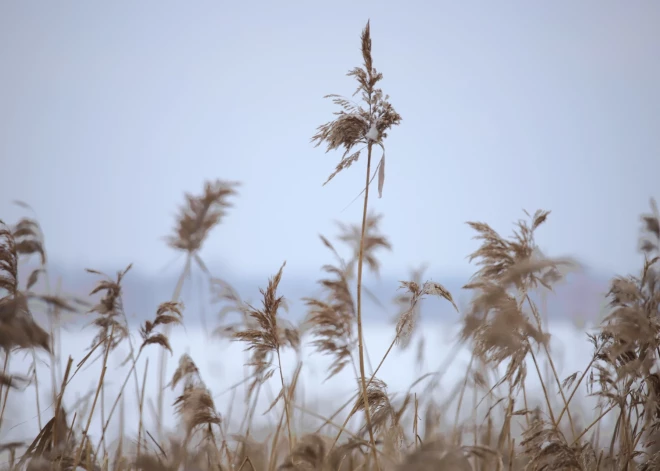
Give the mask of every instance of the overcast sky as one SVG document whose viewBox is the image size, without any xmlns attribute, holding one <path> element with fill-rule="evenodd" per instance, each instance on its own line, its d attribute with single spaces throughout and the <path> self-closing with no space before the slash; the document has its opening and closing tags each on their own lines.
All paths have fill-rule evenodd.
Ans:
<svg viewBox="0 0 660 471">
<path fill-rule="evenodd" d="M 595 270 L 625 272 L 638 269 L 636 248 L 640 213 L 647 210 L 650 196 L 660 197 L 660 2 L 654 1 L 457 2 L 453 1 L 347 1 L 178 2 L 146 1 L 81 2 L 9 1 L 0 2 L 0 218 L 12 222 L 22 214 L 10 201 L 20 198 L 34 207 L 44 227 L 52 261 L 74 267 L 95 267 L 114 271 L 133 261 L 144 272 L 160 271 L 174 255 L 161 239 L 170 230 L 184 191 L 200 192 L 205 180 L 218 178 L 243 181 L 235 208 L 211 237 L 202 255 L 209 261 L 247 275 L 274 273 L 286 258 L 289 273 L 307 274 L 329 260 L 316 235 L 336 233 L 332 221 L 358 222 L 361 209 L 359 200 L 341 212 L 361 190 L 364 160 L 322 188 L 341 155 L 313 148 L 309 141 L 318 126 L 333 118 L 334 108 L 324 94 L 352 94 L 357 85 L 344 74 L 361 63 L 358 39 L 367 19 L 371 19 L 375 67 L 385 75 L 381 85 L 404 120 L 387 138 L 387 176 L 383 199 L 372 199 L 372 207 L 384 215 L 383 228 L 393 243 L 395 252 L 383 258 L 385 274 L 398 275 L 427 260 L 436 272 L 468 273 L 466 255 L 476 247 L 465 221 L 481 219 L 506 234 L 523 210 L 552 209 L 547 226 L 539 231 L 539 243 L 549 254 L 577 256 Z"/>
</svg>

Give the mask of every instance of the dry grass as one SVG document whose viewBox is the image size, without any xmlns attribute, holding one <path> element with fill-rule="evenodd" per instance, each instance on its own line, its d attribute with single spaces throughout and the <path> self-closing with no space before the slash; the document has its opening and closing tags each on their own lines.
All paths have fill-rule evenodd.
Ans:
<svg viewBox="0 0 660 471">
<path fill-rule="evenodd" d="M 261 306 L 244 301 L 229 283 L 212 276 L 199 254 L 203 243 L 225 215 L 237 183 L 218 181 L 207 183 L 201 195 L 188 195 L 167 244 L 187 257 L 171 299 L 164 301 L 138 331 L 140 343 L 135 345 L 122 300 L 122 286 L 130 267 L 112 277 L 88 269 L 99 280 L 89 296 L 98 300 L 89 304 L 51 294 L 49 283 L 37 291 L 38 281 L 49 277 L 43 234 L 35 218 L 26 218 L 13 225 L 0 224 L 0 343 L 3 365 L 0 375 L 0 430 L 10 395 L 21 395 L 22 403 L 30 403 L 28 389 L 35 388 L 35 414 L 40 431 L 32 441 L 0 443 L 6 469 L 167 470 L 299 471 L 408 470 L 660 470 L 660 373 L 657 367 L 660 355 L 660 216 L 655 202 L 642 220 L 641 250 L 646 260 L 638 275 L 613 278 L 609 295 L 611 310 L 596 333 L 588 336 L 594 351 L 582 370 L 560 379 L 549 345 L 551 334 L 532 293 L 550 289 L 575 262 L 547 257 L 536 246 L 535 233 L 549 218 L 548 211 L 539 211 L 516 223 L 511 237 L 503 237 L 484 222 L 469 222 L 481 245 L 470 257 L 479 268 L 465 288 L 473 293 L 471 303 L 461 314 L 461 328 L 457 344 L 471 348 L 472 360 L 456 390 L 448 394 L 435 391 L 447 366 L 423 376 L 407 391 L 391 391 L 377 375 L 393 348 L 408 348 L 417 338 L 419 351 L 425 335 L 418 329 L 424 297 L 438 296 L 459 311 L 452 296 L 441 284 L 423 280 L 424 269 L 416 270 L 393 299 L 397 315 L 390 346 L 371 373 L 367 371 L 363 311 L 363 265 L 377 276 L 380 251 L 393 249 L 378 227 L 382 216 L 368 212 L 369 184 L 378 174 L 378 192 L 382 195 L 385 173 L 384 139 L 401 120 L 377 84 L 383 76 L 374 69 L 369 23 L 360 37 L 363 66 L 348 73 L 357 80 L 362 104 L 331 94 L 340 109 L 335 120 L 320 126 L 312 141 L 345 152 L 328 181 L 355 163 L 366 148 L 363 218 L 359 225 L 340 224 L 339 241 L 349 254 L 345 259 L 328 237 L 320 239 L 335 261 L 324 266 L 320 296 L 303 298 L 308 313 L 301 325 L 292 325 L 284 315 L 288 302 L 278 290 L 286 273 L 284 263 L 261 291 Z M 185 325 L 185 311 L 180 299 L 184 281 L 194 265 L 208 275 L 222 308 L 215 334 L 243 344 L 246 350 L 246 411 L 238 428 L 231 409 L 220 411 L 192 356 L 183 353 L 169 383 L 165 383 L 167 360 L 172 354 L 170 328 Z M 330 359 L 327 381 L 348 367 L 356 377 L 355 392 L 334 414 L 322 415 L 306 407 L 300 376 L 306 365 L 300 347 L 306 343 Z M 88 350 L 75 359 L 61 357 L 53 344 L 61 335 L 63 310 L 87 316 L 96 336 Z M 65 405 L 64 396 L 79 371 L 91 369 L 99 374 L 86 402 Z M 259 397 L 268 393 L 271 377 L 280 387 L 263 414 L 275 420 L 265 440 L 257 438 L 255 419 Z M 157 398 L 146 397 L 149 363 L 142 352 L 159 349 Z M 585 389 L 599 401 L 595 419 L 585 423 L 574 414 Z M 165 388 L 178 392 L 171 407 L 178 423 L 176 433 L 164 433 Z M 37 362 L 47 362 L 51 371 L 52 407 L 39 403 L 45 380 L 37 375 Z M 138 424 L 136 437 L 123 434 L 125 401 L 131 400 L 133 386 L 138 415 L 129 419 Z M 29 372 L 12 373 L 10 358 L 26 352 L 32 360 Z M 111 352 L 127 351 L 121 378 L 108 366 Z M 298 418 L 314 416 L 322 423 L 316 432 L 297 428 Z M 384 150 L 375 174 L 370 175 L 373 146 Z M 530 375 L 541 383 L 542 397 L 530 398 Z M 105 391 L 111 378 L 120 389 L 110 402 Z M 155 430 L 144 417 L 155 398 Z M 44 312 L 49 325 L 40 327 L 31 313 Z M 120 425 L 119 438 L 110 440 L 109 425 Z M 21 276 L 35 256 L 38 266 Z M 288 353 L 295 353 L 295 365 L 283 361 Z M 227 385 L 234 395 L 241 385 Z"/>
</svg>

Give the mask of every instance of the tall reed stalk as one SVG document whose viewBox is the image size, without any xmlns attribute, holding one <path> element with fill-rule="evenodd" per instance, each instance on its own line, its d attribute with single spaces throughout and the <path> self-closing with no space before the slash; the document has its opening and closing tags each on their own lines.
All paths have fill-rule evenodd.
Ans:
<svg viewBox="0 0 660 471">
<path fill-rule="evenodd" d="M 372 180 L 371 171 L 372 152 L 374 144 L 379 145 L 384 151 L 378 166 L 378 190 L 381 197 L 385 175 L 385 152 L 383 142 L 387 135 L 387 130 L 400 123 L 401 118 L 388 101 L 389 97 L 375 86 L 383 77 L 373 66 L 370 27 L 369 21 L 361 34 L 361 49 L 364 62 L 363 68 L 355 68 L 347 74 L 356 78 L 359 85 L 354 95 L 360 93 L 364 104 L 360 105 L 338 95 L 329 95 L 333 102 L 342 108 L 336 119 L 319 127 L 317 134 L 311 139 L 318 146 L 325 142 L 327 148 L 326 152 L 340 147 L 344 147 L 344 153 L 340 162 L 327 180 L 326 184 L 340 172 L 355 163 L 366 145 L 367 151 L 367 166 L 365 175 L 364 200 L 362 218 L 357 280 L 357 312 L 356 319 L 358 334 L 358 345 L 360 376 L 359 380 L 365 417 L 375 464 L 379 468 L 377 450 L 371 422 L 371 416 L 366 381 L 363 325 L 362 312 L 362 285 L 365 235 L 368 207 L 369 185 Z M 355 152 L 356 145 L 361 147 Z"/>
</svg>

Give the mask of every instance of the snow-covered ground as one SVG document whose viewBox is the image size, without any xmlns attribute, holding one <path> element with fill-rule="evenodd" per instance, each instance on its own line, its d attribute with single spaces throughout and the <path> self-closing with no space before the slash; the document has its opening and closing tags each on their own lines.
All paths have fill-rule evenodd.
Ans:
<svg viewBox="0 0 660 471">
<path fill-rule="evenodd" d="M 231 387 L 241 381 L 245 374 L 245 356 L 243 344 L 211 337 L 201 329 L 176 327 L 171 336 L 173 352 L 168 364 L 167 381 L 171 379 L 181 354 L 188 353 L 196 363 L 207 386 L 213 393 L 218 411 L 233 423 L 239 424 L 245 410 L 245 387 L 238 387 L 232 403 Z M 438 324 L 422 325 L 424 337 L 424 366 L 417 366 L 415 342 L 407 352 L 394 349 L 377 375 L 387 384 L 389 392 L 404 395 L 412 383 L 426 373 L 436 370 L 453 358 L 435 393 L 439 403 L 456 394 L 455 386 L 462 381 L 471 357 L 466 347 L 456 348 L 457 327 Z M 302 356 L 304 364 L 299 385 L 301 389 L 297 401 L 306 408 L 327 416 L 352 396 L 356 389 L 353 368 L 349 365 L 340 374 L 325 382 L 329 360 L 305 345 Z M 584 332 L 569 324 L 551 325 L 553 357 L 561 379 L 585 368 L 591 356 L 592 348 Z M 38 427 L 34 388 L 30 387 L 24 391 L 11 391 L 2 431 L 2 440 L 29 439 L 36 435 Z M 69 411 L 78 399 L 96 388 L 100 372 L 100 360 L 82 368 L 68 385 L 64 402 Z M 106 379 L 104 410 L 107 414 L 129 369 L 121 364 L 129 349 L 120 347 L 110 358 Z M 374 369 L 394 338 L 394 326 L 370 324 L 365 329 L 369 357 Z M 93 331 L 62 332 L 61 350 L 63 369 L 69 354 L 73 357 L 73 369 L 83 357 L 92 342 Z M 139 360 L 138 375 L 141 381 L 147 359 L 149 364 L 145 397 L 155 400 L 158 392 L 157 370 L 159 347 L 149 345 Z M 131 377 L 125 390 L 125 433 L 136 436 L 138 424 L 138 406 L 135 381 Z M 274 375 L 268 386 L 263 388 L 255 420 L 266 425 L 278 421 L 278 409 L 267 415 L 262 414 L 279 391 L 279 375 Z M 53 407 L 49 394 L 50 372 L 44 364 L 38 370 L 41 387 L 41 415 L 43 423 L 52 417 Z M 177 422 L 171 406 L 180 388 L 173 391 L 168 388 L 165 397 L 165 426 L 175 430 Z M 528 370 L 528 396 L 532 402 L 542 397 L 538 378 L 531 364 Z M 14 355 L 9 368 L 13 373 L 26 372 L 31 358 Z M 287 352 L 282 358 L 286 377 L 290 378 L 296 366 L 296 356 Z M 90 429 L 91 437 L 99 437 L 101 406 L 99 402 Z M 153 406 L 148 405 L 145 414 L 146 427 L 155 434 Z M 116 436 L 119 429 L 118 410 L 109 429 L 109 437 Z M 575 404 L 587 405 L 583 386 Z M 316 426 L 319 422 L 307 416 L 304 423 L 307 427 Z M 584 411 L 587 421 L 593 414 L 591 405 Z M 466 415 L 473 401 L 466 399 Z M 422 382 L 415 390 L 420 391 L 426 383 Z M 298 418 L 305 414 L 297 410 Z M 139 342 L 137 335 L 133 342 Z"/>
</svg>

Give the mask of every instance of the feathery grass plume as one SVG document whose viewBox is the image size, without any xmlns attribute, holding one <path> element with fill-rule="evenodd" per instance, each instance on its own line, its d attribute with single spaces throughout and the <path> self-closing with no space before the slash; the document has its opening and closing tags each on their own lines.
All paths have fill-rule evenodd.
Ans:
<svg viewBox="0 0 660 471">
<path fill-rule="evenodd" d="M 649 369 L 653 366 L 655 351 L 660 345 L 658 337 L 660 333 L 660 322 L 658 318 L 660 301 L 660 278 L 655 266 L 659 260 L 655 259 L 645 261 L 641 276 L 616 277 L 612 280 L 610 290 L 608 294 L 612 311 L 605 317 L 601 330 L 601 338 L 606 342 L 600 356 L 605 357 L 617 368 L 620 374 L 637 374 L 642 367 L 649 374 Z"/>
<path fill-rule="evenodd" d="M 506 362 L 506 369 L 494 388 L 508 382 L 504 421 L 498 440 L 498 449 L 502 451 L 507 441 L 511 445 L 511 422 L 515 397 L 522 390 L 525 409 L 527 408 L 526 378 L 527 374 L 526 357 L 530 356 L 542 388 L 548 414 L 554 427 L 558 428 L 559 424 L 554 414 L 546 378 L 542 375 L 534 348 L 535 343 L 544 350 L 555 382 L 563 401 L 573 436 L 577 433 L 564 391 L 549 349 L 550 335 L 544 331 L 539 310 L 530 296 L 530 292 L 540 286 L 552 290 L 551 285 L 562 277 L 561 269 L 577 265 L 572 260 L 546 258 L 535 243 L 535 230 L 546 221 L 549 212 L 539 210 L 532 216 L 525 212 L 531 221 L 519 220 L 512 236 L 508 240 L 503 238 L 487 224 L 470 222 L 470 226 L 477 231 L 476 239 L 483 241 L 481 245 L 469 258 L 471 262 L 476 259 L 480 268 L 469 283 L 464 288 L 474 292 L 469 311 L 464 318 L 460 339 L 471 342 L 473 353 L 483 364 L 497 368 L 502 362 Z M 530 313 L 523 308 L 526 303 Z"/>
<path fill-rule="evenodd" d="M 323 289 L 323 295 L 321 299 L 307 297 L 303 298 L 308 310 L 304 325 L 311 333 L 314 338 L 312 345 L 316 347 L 316 352 L 333 356 L 334 360 L 331 364 L 328 379 L 340 372 L 348 363 L 353 361 L 353 352 L 355 345 L 353 326 L 357 318 L 354 297 L 349 284 L 354 277 L 355 267 L 359 257 L 361 230 L 360 226 L 338 223 L 340 230 L 339 240 L 347 245 L 352 252 L 351 258 L 346 263 L 331 242 L 325 236 L 319 236 L 322 242 L 332 253 L 336 260 L 334 265 L 323 265 L 322 270 L 330 276 L 318 281 Z M 380 264 L 375 251 L 380 248 L 391 250 L 391 245 L 386 237 L 380 233 L 378 226 L 383 215 L 369 214 L 367 221 L 367 235 L 365 235 L 364 258 L 373 273 L 378 274 Z"/>
<path fill-rule="evenodd" d="M 89 273 L 101 276 L 105 278 L 98 281 L 94 289 L 90 292 L 90 296 L 100 293 L 104 293 L 99 301 L 88 312 L 97 314 L 96 318 L 90 323 L 98 328 L 98 332 L 90 345 L 90 349 L 99 344 L 103 344 L 105 348 L 113 350 L 124 340 L 129 337 L 129 329 L 123 307 L 121 282 L 133 265 L 130 265 L 122 271 L 118 272 L 114 280 L 107 275 L 95 270 L 87 269 Z M 104 341 L 110 337 L 110 332 L 113 332 L 112 337 L 109 342 Z"/>
<path fill-rule="evenodd" d="M 362 144 L 368 148 L 371 154 L 371 148 L 375 143 L 383 149 L 383 155 L 379 164 L 379 194 L 383 193 L 385 156 L 383 140 L 387 137 L 387 132 L 392 126 L 399 125 L 402 117 L 397 113 L 389 102 L 389 95 L 383 95 L 383 91 L 375 86 L 384 76 L 372 66 L 370 26 L 368 21 L 361 37 L 361 48 L 364 61 L 364 67 L 356 67 L 346 75 L 355 77 L 359 85 L 353 96 L 360 94 L 364 105 L 359 105 L 350 100 L 335 94 L 327 95 L 326 98 L 332 98 L 334 103 L 342 108 L 339 112 L 335 112 L 336 119 L 319 127 L 317 133 L 311 138 L 317 147 L 324 143 L 328 146 L 326 152 L 343 147 L 344 153 L 340 162 L 325 183 L 327 183 L 340 172 L 349 167 L 358 160 L 363 148 L 354 152 L 355 147 Z"/>
<path fill-rule="evenodd" d="M 228 283 L 219 279 L 212 279 L 212 286 L 216 297 L 215 302 L 224 303 L 219 314 L 220 320 L 220 326 L 214 330 L 214 335 L 223 339 L 236 340 L 236 334 L 240 332 L 256 330 L 260 328 L 259 322 L 251 315 L 252 310 L 249 303 L 243 301 L 238 292 Z M 260 351 L 254 349 L 250 355 L 247 366 L 251 366 L 253 370 L 245 380 L 247 387 L 245 401 L 248 408 L 243 424 L 247 426 L 244 439 L 249 439 L 249 432 L 261 387 L 273 374 L 274 370 L 269 370 L 270 361 L 260 357 Z M 239 320 L 230 322 L 228 317 L 232 314 L 238 314 Z M 285 300 L 281 303 L 286 306 Z M 236 465 L 241 466 L 242 462 Z"/>
<path fill-rule="evenodd" d="M 379 434 L 383 443 L 383 451 L 390 457 L 399 462 L 405 450 L 411 447 L 406 441 L 406 437 L 403 419 L 404 415 L 412 404 L 412 395 L 408 394 L 401 400 L 393 395 L 388 397 L 388 403 L 387 407 L 380 407 L 373 415 L 373 427 L 380 430 Z M 363 426 L 362 433 L 364 435 L 365 431 Z"/>
<path fill-rule="evenodd" d="M 641 233 L 640 242 L 640 250 L 649 257 L 652 253 L 656 255 L 660 254 L 660 211 L 655 200 L 651 199 L 650 203 L 651 209 L 650 213 L 642 215 L 643 228 Z"/>
<path fill-rule="evenodd" d="M 573 266 L 573 261 L 566 259 L 549 259 L 542 256 L 534 241 L 534 231 L 546 221 L 549 211 L 536 211 L 529 224 L 523 220 L 518 221 L 512 237 L 508 240 L 503 238 L 487 224 L 472 222 L 467 223 L 478 233 L 475 238 L 482 241 L 481 246 L 469 256 L 469 261 L 477 260 L 477 265 L 481 267 L 464 288 L 475 292 L 470 310 L 465 317 L 461 336 L 464 340 L 472 339 L 475 353 L 488 363 L 496 365 L 507 359 L 511 359 L 506 378 L 518 372 L 516 383 L 524 380 L 524 359 L 531 347 L 530 340 L 547 347 L 549 337 L 542 329 L 542 324 L 537 310 L 528 295 L 529 291 L 540 285 L 550 290 L 552 284 L 561 278 L 560 266 Z M 525 301 L 531 304 L 532 316 L 524 312 L 522 306 Z"/>
<path fill-rule="evenodd" d="M 556 266 L 550 262 L 546 265 L 542 263 L 544 259 L 537 246 L 534 239 L 535 230 L 548 220 L 549 211 L 538 210 L 532 217 L 525 211 L 526 215 L 531 219 L 530 223 L 524 220 L 517 221 L 512 237 L 508 240 L 503 238 L 487 224 L 476 222 L 468 222 L 469 226 L 477 232 L 475 239 L 482 242 L 481 246 L 468 257 L 470 262 L 477 260 L 477 266 L 481 267 L 472 278 L 482 281 L 498 282 L 506 279 L 508 283 L 513 283 L 517 289 L 535 289 L 539 284 L 551 290 L 551 283 L 556 282 L 560 275 Z M 529 264 L 534 262 L 541 262 L 540 266 L 521 266 L 521 264 Z"/>
<path fill-rule="evenodd" d="M 39 255 L 39 266 L 31 271 L 28 277 L 24 292 L 30 301 L 35 300 L 40 301 L 51 307 L 55 308 L 62 311 L 76 312 L 77 310 L 70 301 L 80 305 L 87 305 L 83 301 L 76 299 L 65 299 L 63 297 L 37 293 L 31 290 L 37 283 L 40 277 L 46 273 L 46 261 L 47 259 L 43 232 L 39 223 L 36 219 L 32 218 L 24 217 L 17 222 L 12 230 L 12 235 L 14 239 L 15 248 L 18 256 L 30 257 L 34 255 Z M 20 202 L 15 202 L 20 206 L 26 208 L 31 209 L 26 203 Z"/>
<path fill-rule="evenodd" d="M 205 182 L 203 195 L 197 196 L 186 193 L 186 205 L 181 208 L 173 235 L 167 237 L 168 245 L 174 249 L 183 251 L 189 254 L 195 254 L 200 250 L 210 231 L 221 222 L 222 218 L 226 215 L 226 209 L 233 205 L 227 199 L 237 194 L 236 189 L 239 183 L 220 180 Z"/>
<path fill-rule="evenodd" d="M 355 303 L 349 285 L 349 277 L 348 268 L 330 242 L 325 237 L 320 236 L 324 245 L 332 251 L 337 260 L 337 265 L 325 265 L 322 269 L 329 277 L 317 281 L 323 287 L 324 299 L 303 298 L 308 310 L 304 325 L 310 332 L 314 339 L 311 343 L 318 353 L 329 355 L 333 357 L 328 376 L 326 380 L 339 373 L 348 364 L 353 361 L 352 353 L 355 347 L 353 327 L 356 317 Z"/>
<path fill-rule="evenodd" d="M 232 312 L 238 312 L 242 317 L 239 322 L 224 325 L 217 329 L 216 333 L 247 344 L 247 350 L 251 352 L 250 366 L 254 367 L 255 373 L 255 379 L 249 391 L 253 391 L 255 384 L 268 380 L 274 373 L 273 358 L 281 348 L 291 348 L 298 350 L 300 343 L 300 333 L 294 326 L 279 316 L 279 309 L 287 309 L 286 299 L 282 296 L 277 296 L 277 291 L 282 275 L 285 262 L 276 275 L 269 280 L 267 289 L 259 289 L 262 296 L 262 308 L 258 309 L 251 304 L 243 301 L 235 290 L 220 280 L 215 280 L 218 291 L 219 300 L 229 302 L 220 313 L 223 317 Z"/>
<path fill-rule="evenodd" d="M 27 295 L 19 289 L 19 260 L 20 248 L 10 228 L 0 221 L 0 295 L 0 346 L 7 356 L 13 348 L 27 348 L 38 347 L 50 352 L 50 335 L 35 322 L 29 308 Z"/>
<path fill-rule="evenodd" d="M 540 419 L 535 419 L 531 427 L 524 431 L 522 444 L 523 452 L 529 459 L 526 469 L 533 471 L 553 471 L 557 470 L 576 471 L 601 469 L 597 466 L 598 458 L 592 445 L 588 443 L 581 445 L 567 443 L 564 435 L 558 432 L 555 427 Z"/>
<path fill-rule="evenodd" d="M 384 140 L 387 136 L 387 131 L 393 126 L 400 124 L 401 118 L 389 102 L 389 96 L 385 95 L 376 85 L 384 76 L 373 67 L 372 46 L 369 21 L 361 34 L 361 45 L 364 67 L 355 68 L 347 74 L 354 77 L 358 82 L 358 87 L 354 95 L 360 93 L 364 105 L 359 105 L 338 95 L 328 95 L 342 109 L 334 114 L 338 116 L 332 121 L 320 126 L 312 139 L 316 146 L 326 143 L 326 152 L 343 147 L 344 151 L 342 159 L 325 183 L 329 182 L 337 174 L 357 161 L 363 149 L 367 146 L 367 166 L 365 175 L 364 202 L 358 262 L 357 287 L 357 306 L 358 346 L 360 361 L 360 373 L 364 400 L 368 401 L 365 374 L 361 308 L 362 310 L 362 268 L 364 253 L 369 189 L 371 162 L 373 145 L 377 144 L 382 148 L 383 154 L 378 165 L 378 187 L 379 197 L 382 196 L 385 174 L 385 153 Z M 373 437 L 370 435 L 376 468 L 379 469 L 378 458 Z M 365 401 L 366 422 L 370 421 L 368 405 Z M 363 145 L 362 149 L 354 150 L 358 145 Z"/>
<path fill-rule="evenodd" d="M 419 313 L 418 306 L 419 302 L 427 295 L 432 295 L 441 297 L 449 301 L 456 311 L 459 312 L 457 307 L 450 292 L 440 284 L 432 281 L 427 281 L 420 285 L 420 284 L 414 281 L 400 281 L 401 287 L 407 290 L 407 297 L 409 304 L 408 309 L 402 312 L 399 316 L 396 329 L 397 333 L 397 341 L 401 343 L 404 347 L 408 344 L 413 333 Z M 400 301 L 406 298 L 402 297 Z"/>
<path fill-rule="evenodd" d="M 159 325 L 181 324 L 183 303 L 179 302 L 170 302 L 163 302 L 158 308 L 154 321 L 147 320 L 140 329 L 140 334 L 143 340 L 140 349 L 141 350 L 148 345 L 156 344 L 173 353 L 167 335 L 155 330 Z"/>
<path fill-rule="evenodd" d="M 404 316 L 408 316 L 411 320 L 406 326 L 406 332 L 399 336 L 397 340 L 400 347 L 405 350 L 409 347 L 410 341 L 414 335 L 417 322 L 421 314 L 419 302 L 415 302 L 414 291 L 407 290 L 403 293 L 399 292 L 395 297 L 393 301 L 396 307 L 398 312 L 394 320 L 395 324 L 398 326 Z M 424 265 L 412 270 L 409 278 L 411 283 L 418 287 L 423 284 L 422 278 L 424 273 L 427 269 L 427 265 Z M 423 344 L 423 338 L 420 338 L 420 344 Z M 397 331 L 401 330 L 397 326 Z"/>
<path fill-rule="evenodd" d="M 13 236 L 16 242 L 17 251 L 21 254 L 28 255 L 38 254 L 40 258 L 40 264 L 43 265 L 46 263 L 46 256 L 42 232 L 39 224 L 35 219 L 24 217 L 18 221 L 13 230 Z"/>
<path fill-rule="evenodd" d="M 612 449 L 609 457 L 620 463 L 628 463 L 643 451 L 648 455 L 650 461 L 654 460 L 658 452 L 656 439 L 660 424 L 660 381 L 657 368 L 660 357 L 660 273 L 657 267 L 660 260 L 660 220 L 655 202 L 651 201 L 652 213 L 642 216 L 643 226 L 640 236 L 640 248 L 645 257 L 640 276 L 614 277 L 608 295 L 611 311 L 602 322 L 600 334 L 592 339 L 596 353 L 596 360 L 590 381 L 590 387 L 599 386 L 594 392 L 600 399 L 601 406 L 607 411 L 617 409 L 618 414 L 617 425 L 612 438 L 612 445 L 617 444 L 617 456 Z"/>
<path fill-rule="evenodd" d="M 40 301 L 46 305 L 63 311 L 76 312 L 76 308 L 71 301 L 62 297 L 38 293 L 33 290 L 39 279 L 46 271 L 46 254 L 43 233 L 37 219 L 23 217 L 11 229 L 7 228 L 10 232 L 16 259 L 5 268 L 15 271 L 15 283 L 13 289 L 18 290 L 18 272 L 21 257 L 29 258 L 34 255 L 39 255 L 39 266 L 31 271 L 26 282 L 26 286 L 22 292 L 27 301 Z M 30 208 L 25 203 L 17 202 L 20 206 Z M 84 305 L 80 300 L 74 300 L 77 304 Z M 0 281 L 0 288 L 4 287 Z M 0 220 L 0 225 L 4 224 Z"/>
<path fill-rule="evenodd" d="M 21 349 L 40 348 L 50 352 L 50 335 L 35 322 L 29 308 L 26 296 L 22 292 L 18 291 L 12 295 L 6 296 L 0 299 L 0 346 L 8 355 L 11 350 L 17 348 Z"/>
<path fill-rule="evenodd" d="M 221 417 L 217 412 L 211 394 L 205 385 L 193 360 L 189 355 L 183 354 L 180 358 L 178 367 L 175 371 L 171 383 L 172 390 L 183 380 L 184 384 L 183 393 L 177 398 L 174 404 L 176 409 L 177 414 L 181 417 L 185 428 L 186 438 L 185 443 L 188 443 L 194 431 L 201 427 L 206 427 L 207 432 L 211 432 L 211 425 L 220 425 L 221 421 Z"/>
<path fill-rule="evenodd" d="M 401 418 L 410 402 L 410 398 L 408 395 L 399 408 L 394 406 L 387 392 L 387 385 L 381 380 L 376 378 L 372 378 L 367 389 L 371 420 L 370 424 L 364 423 L 357 436 L 362 438 L 369 433 L 369 427 L 375 436 L 383 437 L 390 456 L 394 457 L 398 456 L 402 450 L 404 445 L 404 433 L 401 423 Z M 352 415 L 359 411 L 364 412 L 364 403 L 363 398 L 358 395 L 354 404 L 351 414 Z"/>
<path fill-rule="evenodd" d="M 463 340 L 472 340 L 473 352 L 486 363 L 496 366 L 506 360 L 512 360 L 507 371 L 507 376 L 519 373 L 515 384 L 524 381 L 526 372 L 524 360 L 531 347 L 530 338 L 538 343 L 544 343 L 548 341 L 548 337 L 529 321 L 527 315 L 522 312 L 515 298 L 506 292 L 506 288 L 492 282 L 469 285 L 474 289 L 479 289 L 479 294 L 473 299 L 471 309 L 465 317 L 461 335 Z"/>
<path fill-rule="evenodd" d="M 331 249 L 340 260 L 342 264 L 345 268 L 346 278 L 351 281 L 355 280 L 358 269 L 360 257 L 360 253 L 362 253 L 362 260 L 366 262 L 370 272 L 378 278 L 380 275 L 380 268 L 381 264 L 378 258 L 378 253 L 381 249 L 391 251 L 392 247 L 390 242 L 386 236 L 382 234 L 379 227 L 382 220 L 383 215 L 370 211 L 367 215 L 366 220 L 361 221 L 365 224 L 364 243 L 362 243 L 362 236 L 361 225 L 357 224 L 348 224 L 337 221 L 336 223 L 340 230 L 337 239 L 345 245 L 351 252 L 345 263 L 334 248 Z M 375 302 L 380 308 L 385 309 L 385 307 L 374 293 L 361 283 L 361 290 Z M 359 251 L 362 246 L 362 252 Z"/>
<path fill-rule="evenodd" d="M 283 399 L 287 421 L 287 428 L 289 436 L 289 445 L 293 447 L 293 435 L 291 429 L 291 412 L 288 402 L 288 394 L 284 379 L 281 360 L 281 350 L 288 347 L 298 351 L 300 346 L 300 333 L 298 329 L 281 319 L 278 312 L 282 306 L 286 307 L 284 296 L 278 296 L 277 291 L 286 262 L 284 262 L 276 275 L 269 280 L 267 289 L 259 289 L 262 296 L 262 309 L 257 309 L 247 303 L 247 313 L 257 324 L 257 328 L 247 328 L 234 333 L 234 339 L 247 344 L 247 350 L 252 352 L 251 366 L 255 368 L 255 381 L 264 382 L 273 375 L 276 369 L 278 369 L 282 388 L 278 397 Z M 277 365 L 273 367 L 273 361 L 277 359 Z"/>
<path fill-rule="evenodd" d="M 203 194 L 199 195 L 186 194 L 186 203 L 180 209 L 172 235 L 165 238 L 170 248 L 186 253 L 186 261 L 173 292 L 171 301 L 175 302 L 179 301 L 185 278 L 190 275 L 192 263 L 196 263 L 203 272 L 210 277 L 209 271 L 199 254 L 203 244 L 212 229 L 219 224 L 226 213 L 227 208 L 232 206 L 228 199 L 237 194 L 236 187 L 240 184 L 237 182 L 218 180 L 205 182 Z M 159 356 L 158 378 L 160 391 L 164 390 L 166 370 L 166 360 L 164 349 Z M 157 410 L 160 417 L 164 412 L 164 396 L 159 394 Z M 162 428 L 159 424 L 158 434 L 162 439 Z M 165 328 L 165 335 L 169 335 L 169 329 Z"/>
<path fill-rule="evenodd" d="M 28 290 L 37 283 L 39 276 L 45 271 L 46 257 L 45 247 L 43 233 L 39 224 L 36 219 L 24 217 L 18 221 L 11 232 L 14 238 L 17 252 L 21 255 L 31 256 L 35 254 L 39 256 L 40 266 L 34 269 L 29 276 L 27 286 Z M 21 205 L 27 207 L 23 202 Z"/>
<path fill-rule="evenodd" d="M 248 303 L 244 302 L 239 293 L 227 282 L 217 278 L 212 279 L 212 290 L 214 294 L 214 302 L 224 304 L 218 314 L 220 326 L 214 330 L 214 334 L 221 338 L 234 340 L 235 333 L 244 329 L 250 330 L 258 328 L 258 324 L 256 320 L 249 315 L 251 311 Z M 230 314 L 238 314 L 239 318 L 237 321 L 229 321 Z"/>
<path fill-rule="evenodd" d="M 374 433 L 377 434 L 375 419 L 377 414 L 381 416 L 385 416 L 389 413 L 393 413 L 393 408 L 391 407 L 387 393 L 387 385 L 380 379 L 374 378 L 371 382 L 367 389 L 369 400 L 370 413 L 374 421 L 372 424 Z M 364 402 L 361 397 L 358 397 L 355 402 L 351 415 L 352 415 L 359 411 L 365 411 L 364 406 Z M 378 425 L 381 427 L 385 424 L 381 421 Z M 366 427 L 363 427 L 362 431 L 367 432 Z"/>
<path fill-rule="evenodd" d="M 182 380 L 184 383 L 184 387 L 195 384 L 195 382 L 201 379 L 199 370 L 191 357 L 187 354 L 182 354 L 179 359 L 179 364 L 173 375 L 170 386 L 173 390 Z"/>
<path fill-rule="evenodd" d="M 18 253 L 15 239 L 9 227 L 4 222 L 0 220 L 0 235 L 1 239 L 0 248 L 0 278 L 0 287 L 10 295 L 14 295 L 18 290 L 18 268 L 19 262 L 18 257 Z"/>
<path fill-rule="evenodd" d="M 392 251 L 392 247 L 386 236 L 381 233 L 379 228 L 383 215 L 371 212 L 367 216 L 364 234 L 364 241 L 362 244 L 362 230 L 360 225 L 337 222 L 341 232 L 338 239 L 348 245 L 352 253 L 350 258 L 346 265 L 349 278 L 353 278 L 360 254 L 360 247 L 362 246 L 363 259 L 367 264 L 372 273 L 378 276 L 380 269 L 380 262 L 375 251 L 382 249 Z"/>
</svg>

